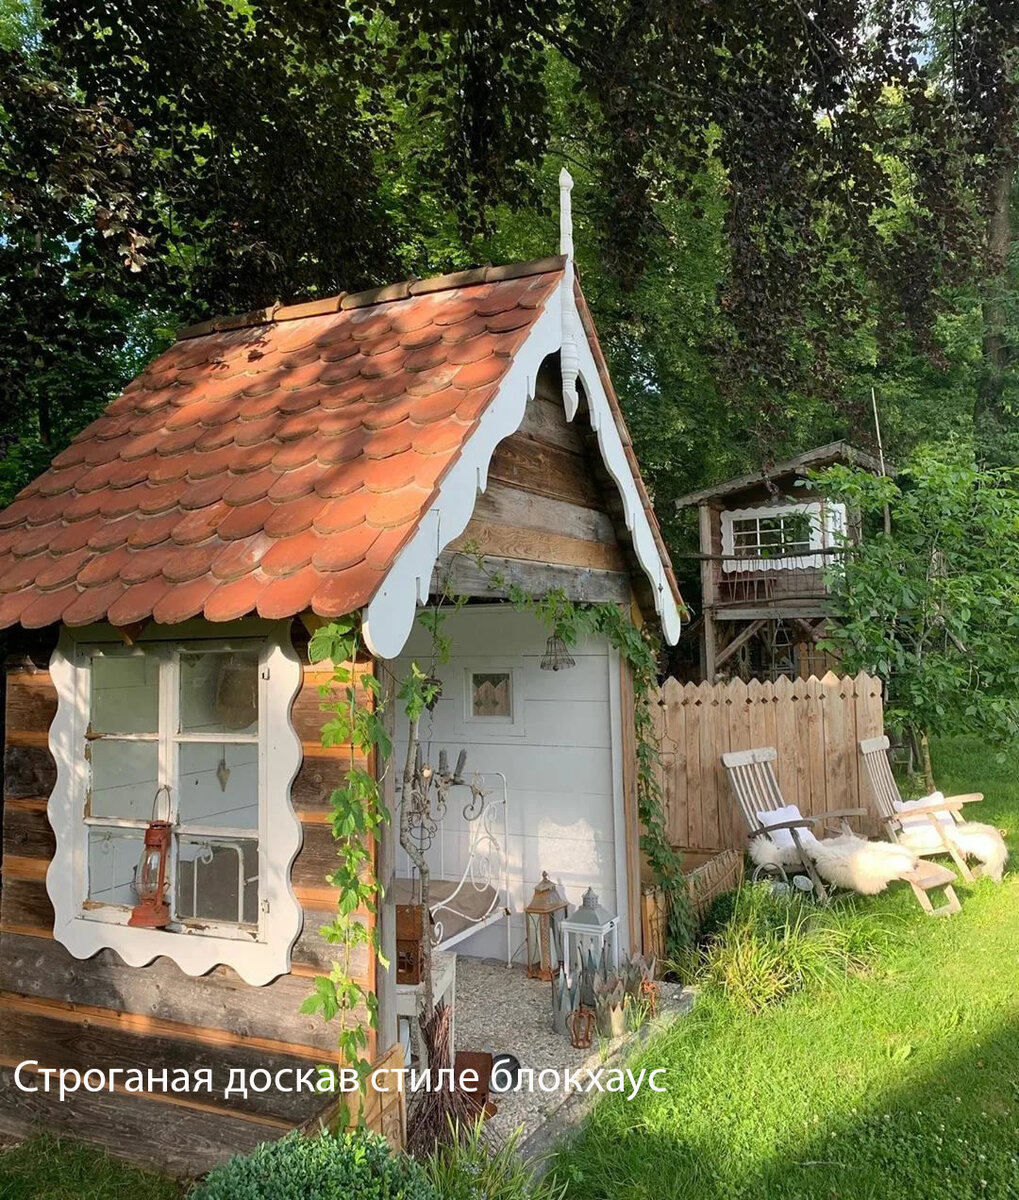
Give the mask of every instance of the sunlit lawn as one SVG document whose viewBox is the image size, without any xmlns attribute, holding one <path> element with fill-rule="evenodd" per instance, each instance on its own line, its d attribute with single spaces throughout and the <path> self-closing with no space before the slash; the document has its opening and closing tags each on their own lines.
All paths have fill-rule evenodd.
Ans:
<svg viewBox="0 0 1019 1200">
<path fill-rule="evenodd" d="M 557 1160 L 575 1200 L 744 1197 L 884 1197 L 957 1200 L 969 1196 L 1019 1197 L 1019 872 L 997 886 L 988 881 L 959 889 L 964 912 L 946 921 L 925 917 L 905 886 L 865 903 L 883 915 L 894 933 L 875 970 L 831 995 L 800 995 L 761 1017 L 744 1016 L 710 999 L 648 1049 L 638 1065 L 668 1067 L 668 1094 L 643 1093 L 631 1103 L 613 1096 L 600 1101 L 578 1138 Z M 1005 828 L 1019 865 L 1019 752 L 1002 765 L 967 740 L 953 739 L 936 747 L 935 773 L 945 792 L 985 791 L 979 818 Z"/>
</svg>

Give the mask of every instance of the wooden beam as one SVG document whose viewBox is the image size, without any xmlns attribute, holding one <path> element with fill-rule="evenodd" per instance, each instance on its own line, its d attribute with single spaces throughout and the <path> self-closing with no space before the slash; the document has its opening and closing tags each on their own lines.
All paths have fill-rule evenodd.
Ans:
<svg viewBox="0 0 1019 1200">
<path fill-rule="evenodd" d="M 801 617 L 793 617 L 793 622 L 800 627 L 812 643 L 816 644 L 823 635 L 825 622 L 823 618 L 817 620 L 813 623 Z"/>
<path fill-rule="evenodd" d="M 39 731 L 8 729 L 6 733 L 6 745 L 11 746 L 17 746 L 49 749 L 49 736 L 48 731 Z"/>
<path fill-rule="evenodd" d="M 5 929 L 0 942 L 0 970 L 6 992 L 126 1014 L 141 1014 L 147 1019 L 199 1029 L 219 1030 L 243 1043 L 282 1047 L 284 1043 L 308 1047 L 308 1055 L 335 1052 L 336 1034 L 319 1015 L 299 1013 L 300 1005 L 312 989 L 296 970 L 259 989 L 246 984 L 231 967 L 218 966 L 196 981 L 163 956 L 142 968 L 129 967 L 115 952 L 103 949 L 83 964 L 52 938 L 50 932 Z M 309 974 L 322 973 L 309 967 Z"/>
<path fill-rule="evenodd" d="M 634 686 L 632 666 L 620 655 L 620 707 L 623 807 L 625 840 L 626 886 L 629 933 L 631 955 L 642 945 L 641 910 L 641 861 L 639 845 L 640 829 L 637 794 L 637 777 Z"/>
<path fill-rule="evenodd" d="M 567 536 L 560 534 L 483 522 L 472 519 L 463 534 L 449 545 L 453 551 L 467 548 L 471 552 L 541 564 L 554 564 L 623 572 L 627 569 L 622 553 L 617 545 Z"/>
<path fill-rule="evenodd" d="M 32 858 L 5 854 L 0 865 L 0 874 L 5 880 L 40 881 L 45 881 L 46 873 L 50 863 L 50 859 Z"/>
<path fill-rule="evenodd" d="M 617 540 L 612 520 L 607 513 L 570 502 L 524 492 L 493 479 L 486 491 L 478 495 L 472 516 L 474 520 L 487 524 L 552 533 L 582 540 L 614 544 Z"/>
<path fill-rule="evenodd" d="M 830 615 L 826 610 L 815 605 L 788 606 L 784 597 L 781 604 L 769 605 L 736 606 L 728 607 L 723 605 L 716 608 L 713 615 L 716 622 L 740 622 L 761 619 L 767 620 L 788 619 L 799 617 L 826 617 Z"/>
<path fill-rule="evenodd" d="M 267 1054 L 296 1057 L 322 1062 L 324 1047 L 299 1044 L 284 1040 L 241 1034 L 231 1031 L 74 1001 L 73 1005 L 61 999 L 30 997 L 5 990 L 0 992 L 0 1012 L 7 1012 L 15 1018 L 36 1014 L 48 1018 L 101 1029 L 117 1030 L 142 1036 L 163 1036 L 179 1038 L 211 1046 L 241 1047 L 259 1050 Z"/>
<path fill-rule="evenodd" d="M 543 596 L 559 588 L 574 602 L 629 604 L 631 590 L 630 578 L 627 574 L 586 568 L 517 561 L 495 556 L 484 556 L 482 570 L 472 556 L 447 550 L 440 557 L 430 585 L 433 592 L 440 592 L 445 587 L 457 594 L 490 600 L 505 599 L 508 595 L 510 585 L 516 585 L 532 596 Z M 493 586 L 493 575 L 500 577 L 500 586 Z"/>
<path fill-rule="evenodd" d="M 701 562 L 701 597 L 703 628 L 703 650 L 702 673 L 707 682 L 712 683 L 717 669 L 716 648 L 713 608 L 713 568 L 710 562 Z M 709 555 L 712 547 L 712 509 L 707 505 L 702 505 L 699 509 L 699 542 L 702 555 Z"/>
<path fill-rule="evenodd" d="M 732 639 L 719 654 L 716 660 L 716 666 L 720 666 L 732 656 L 738 649 L 752 638 L 767 622 L 762 619 L 754 621 Z"/>
</svg>

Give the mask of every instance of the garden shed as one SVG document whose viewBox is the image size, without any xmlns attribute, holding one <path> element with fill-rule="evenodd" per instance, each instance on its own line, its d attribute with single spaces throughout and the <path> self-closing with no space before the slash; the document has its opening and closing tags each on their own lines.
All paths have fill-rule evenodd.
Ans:
<svg viewBox="0 0 1019 1200">
<path fill-rule="evenodd" d="M 448 621 L 453 653 L 437 670 L 443 689 L 421 731 L 485 780 L 480 815 L 457 803 L 457 822 L 432 847 L 447 887 L 440 936 L 466 953 L 519 955 L 523 907 L 545 870 L 574 907 L 591 885 L 618 916 L 624 949 L 639 939 L 639 864 L 631 673 L 614 646 L 592 635 L 570 649 L 571 669 L 542 670 L 550 631 L 506 597 L 560 590 L 572 600 L 615 604 L 636 623 L 657 622 L 670 644 L 680 635 L 681 599 L 573 266 L 566 179 L 561 255 L 537 262 L 486 268 L 216 320 L 187 329 L 0 516 L 0 624 L 7 632 L 3 885 L 0 903 L 0 1132 L 18 1135 L 41 1123 L 180 1172 L 193 1172 L 316 1117 L 324 1097 L 276 1089 L 224 1096 L 231 1068 L 305 1069 L 335 1054 L 335 1031 L 298 1008 L 333 952 L 318 931 L 336 909 L 326 877 L 336 860 L 328 800 L 352 763 L 348 746 L 323 746 L 320 687 L 332 672 L 308 661 L 308 636 L 322 620 L 359 612 L 370 673 L 428 654 L 415 615 L 440 591 L 464 600 Z M 35 1073 L 46 1068 L 213 1071 L 212 1092 L 82 1088 L 62 1104 Z M 355 970 L 379 1000 L 380 1024 L 367 1053 L 377 1060 L 396 1043 L 395 979 L 363 948 Z M 394 876 L 406 873 L 387 828 L 374 865 L 388 892 L 379 919 L 383 951 L 395 960 Z M 144 897 L 143 855 L 166 871 L 165 893 Z M 38 1091 L 16 1088 L 14 1070 L 33 1062 Z M 384 1108 L 371 1119 L 394 1137 L 399 1116 Z M 469 876 L 472 904 L 457 903 L 454 889 Z"/>
</svg>

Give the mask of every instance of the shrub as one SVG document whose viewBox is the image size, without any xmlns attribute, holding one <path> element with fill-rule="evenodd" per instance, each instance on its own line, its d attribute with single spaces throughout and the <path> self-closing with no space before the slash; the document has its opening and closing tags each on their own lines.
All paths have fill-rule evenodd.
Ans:
<svg viewBox="0 0 1019 1200">
<path fill-rule="evenodd" d="M 561 1200 L 567 1189 L 552 1177 L 537 1180 L 530 1169 L 522 1163 L 517 1153 L 520 1130 L 515 1131 L 499 1148 L 491 1149 L 484 1142 L 481 1122 L 470 1128 L 458 1127 L 447 1144 L 437 1148 L 423 1163 L 426 1174 L 443 1200 Z"/>
<path fill-rule="evenodd" d="M 419 1166 L 409 1158 L 392 1152 L 384 1139 L 376 1134 L 353 1132 L 334 1137 L 329 1134 L 308 1137 L 296 1131 L 275 1142 L 262 1143 L 248 1156 L 237 1156 L 211 1172 L 191 1193 L 192 1200 L 442 1200 Z"/>
<path fill-rule="evenodd" d="M 883 937 L 882 927 L 849 904 L 823 908 L 797 895 L 776 895 L 768 884 L 745 885 L 735 895 L 730 916 L 707 939 L 702 950 L 699 977 L 706 985 L 719 989 L 733 1004 L 755 1013 L 807 986 L 836 987 L 848 974 L 865 969 L 877 952 Z"/>
</svg>

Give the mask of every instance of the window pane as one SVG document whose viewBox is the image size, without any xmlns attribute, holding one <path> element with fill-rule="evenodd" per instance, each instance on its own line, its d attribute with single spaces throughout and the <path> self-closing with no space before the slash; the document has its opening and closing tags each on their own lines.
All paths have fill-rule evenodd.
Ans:
<svg viewBox="0 0 1019 1200">
<path fill-rule="evenodd" d="M 217 732 L 256 733 L 258 718 L 258 655 L 256 651 L 237 652 L 199 652 L 182 654 L 180 658 L 180 732 Z"/>
<path fill-rule="evenodd" d="M 89 810 L 90 816 L 130 818 L 147 821 L 151 819 L 158 782 L 158 747 L 156 741 L 127 741 L 106 737 L 93 740 L 88 744 L 91 758 L 91 788 Z"/>
<path fill-rule="evenodd" d="M 158 660 L 151 654 L 105 655 L 96 653 L 92 658 L 90 723 L 93 731 L 107 733 L 156 733 L 158 726 Z"/>
<path fill-rule="evenodd" d="M 132 907 L 139 901 L 134 886 L 135 873 L 142 855 L 144 835 L 142 831 L 90 828 L 88 838 L 88 898 L 94 902 Z"/>
<path fill-rule="evenodd" d="M 258 745 L 253 743 L 223 744 L 203 743 L 179 743 L 179 819 L 182 824 L 198 824 L 220 827 L 258 829 Z"/>
<path fill-rule="evenodd" d="M 258 845 L 252 840 L 211 841 L 207 839 L 190 839 L 182 836 L 178 839 L 176 913 L 179 918 L 250 924 L 258 924 Z"/>
<path fill-rule="evenodd" d="M 512 718 L 511 697 L 511 676 L 507 671 L 497 673 L 476 673 L 472 675 L 472 714 L 476 717 Z"/>
</svg>

